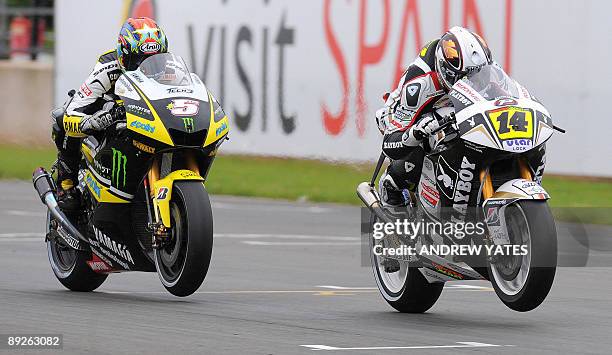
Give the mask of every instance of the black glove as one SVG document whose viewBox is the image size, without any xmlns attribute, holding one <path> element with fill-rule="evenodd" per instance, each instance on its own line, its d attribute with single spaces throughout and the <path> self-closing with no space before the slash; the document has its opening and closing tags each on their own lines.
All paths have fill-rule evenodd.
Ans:
<svg viewBox="0 0 612 355">
<path fill-rule="evenodd" d="M 124 119 L 125 114 L 125 110 L 123 106 L 118 106 L 113 102 L 108 102 L 103 107 L 103 109 L 93 114 L 83 118 L 80 125 L 81 132 L 88 134 L 103 131 L 118 120 Z"/>
</svg>

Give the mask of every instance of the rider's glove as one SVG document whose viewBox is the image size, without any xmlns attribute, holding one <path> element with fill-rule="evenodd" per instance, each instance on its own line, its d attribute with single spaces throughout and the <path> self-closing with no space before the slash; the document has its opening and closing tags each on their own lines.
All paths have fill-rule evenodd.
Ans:
<svg viewBox="0 0 612 355">
<path fill-rule="evenodd" d="M 407 146 L 418 146 L 424 138 L 429 137 L 439 126 L 438 120 L 431 114 L 424 114 L 421 118 L 417 124 L 413 126 L 407 131 L 403 134 L 402 139 L 402 143 Z"/>
<path fill-rule="evenodd" d="M 386 117 L 390 115 L 389 109 L 388 107 L 384 107 L 376 111 L 376 122 L 379 129 L 382 134 L 385 131 L 386 127 Z"/>
<path fill-rule="evenodd" d="M 104 130 L 110 126 L 116 119 L 116 114 L 117 110 L 113 107 L 115 102 L 109 102 L 103 105 L 103 109 L 91 115 L 84 117 L 81 122 L 80 127 L 81 132 L 86 134 L 90 134 L 94 132 L 99 132 Z"/>
</svg>

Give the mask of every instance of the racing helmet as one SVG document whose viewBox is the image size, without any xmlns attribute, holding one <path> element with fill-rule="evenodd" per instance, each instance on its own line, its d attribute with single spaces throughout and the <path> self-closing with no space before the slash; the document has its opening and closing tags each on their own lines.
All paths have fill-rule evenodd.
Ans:
<svg viewBox="0 0 612 355">
<path fill-rule="evenodd" d="M 138 68 L 142 61 L 153 54 L 164 53 L 168 52 L 168 41 L 163 31 L 154 20 L 146 17 L 128 18 L 123 25 L 118 36 L 117 49 L 117 55 L 119 64 L 122 70 L 127 71 L 132 71 Z"/>
<path fill-rule="evenodd" d="M 435 69 L 439 78 L 448 91 L 459 79 L 471 72 L 477 71 L 485 65 L 493 63 L 491 52 L 484 39 L 477 34 L 463 27 L 455 26 L 443 35 L 437 45 L 435 56 Z"/>
</svg>

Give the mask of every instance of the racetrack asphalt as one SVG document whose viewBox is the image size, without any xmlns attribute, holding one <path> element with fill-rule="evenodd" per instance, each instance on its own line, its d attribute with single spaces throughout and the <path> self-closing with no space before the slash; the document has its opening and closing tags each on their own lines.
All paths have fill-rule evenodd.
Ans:
<svg viewBox="0 0 612 355">
<path fill-rule="evenodd" d="M 324 353 L 388 354 L 513 353 L 609 353 L 612 346 L 612 281 L 609 267 L 564 267 L 558 269 L 553 288 L 546 301 L 536 310 L 519 314 L 505 307 L 485 281 L 448 284 L 436 305 L 426 315 L 400 314 L 388 306 L 378 292 L 370 268 L 361 265 L 360 208 L 323 204 L 298 203 L 227 197 L 212 197 L 216 237 L 210 270 L 204 284 L 196 294 L 180 299 L 167 293 L 154 273 L 113 274 L 95 293 L 78 293 L 67 291 L 56 280 L 50 268 L 43 239 L 45 210 L 30 184 L 22 182 L 1 182 L 0 190 L 0 334 L 63 334 L 63 353 L 114 354 L 120 353 L 149 354 L 174 353 L 308 354 L 317 351 Z M 558 224 L 559 238 L 568 233 L 568 227 Z M 611 235 L 609 227 L 602 233 Z"/>
</svg>

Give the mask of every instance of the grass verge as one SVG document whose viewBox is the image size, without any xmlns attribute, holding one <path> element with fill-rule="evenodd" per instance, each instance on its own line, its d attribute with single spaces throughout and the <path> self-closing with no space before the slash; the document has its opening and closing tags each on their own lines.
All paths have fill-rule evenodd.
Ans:
<svg viewBox="0 0 612 355">
<path fill-rule="evenodd" d="M 307 160 L 227 155 L 221 155 L 216 159 L 208 179 L 207 187 L 211 193 L 244 196 L 250 196 L 321 202 L 329 202 L 360 205 L 355 190 L 357 184 L 370 178 L 375 164 L 352 164 Z M 612 207 L 612 181 L 584 179 L 553 176 L 545 176 L 544 186 L 552 197 L 549 202 L 552 207 L 563 207 L 565 212 L 555 212 L 567 219 L 571 214 L 564 207 Z M 51 149 L 0 146 L 0 178 L 30 179 L 32 171 L 37 166 L 49 166 L 55 158 L 55 151 Z M 612 225 L 612 216 L 602 212 L 596 220 L 609 221 Z"/>
</svg>

